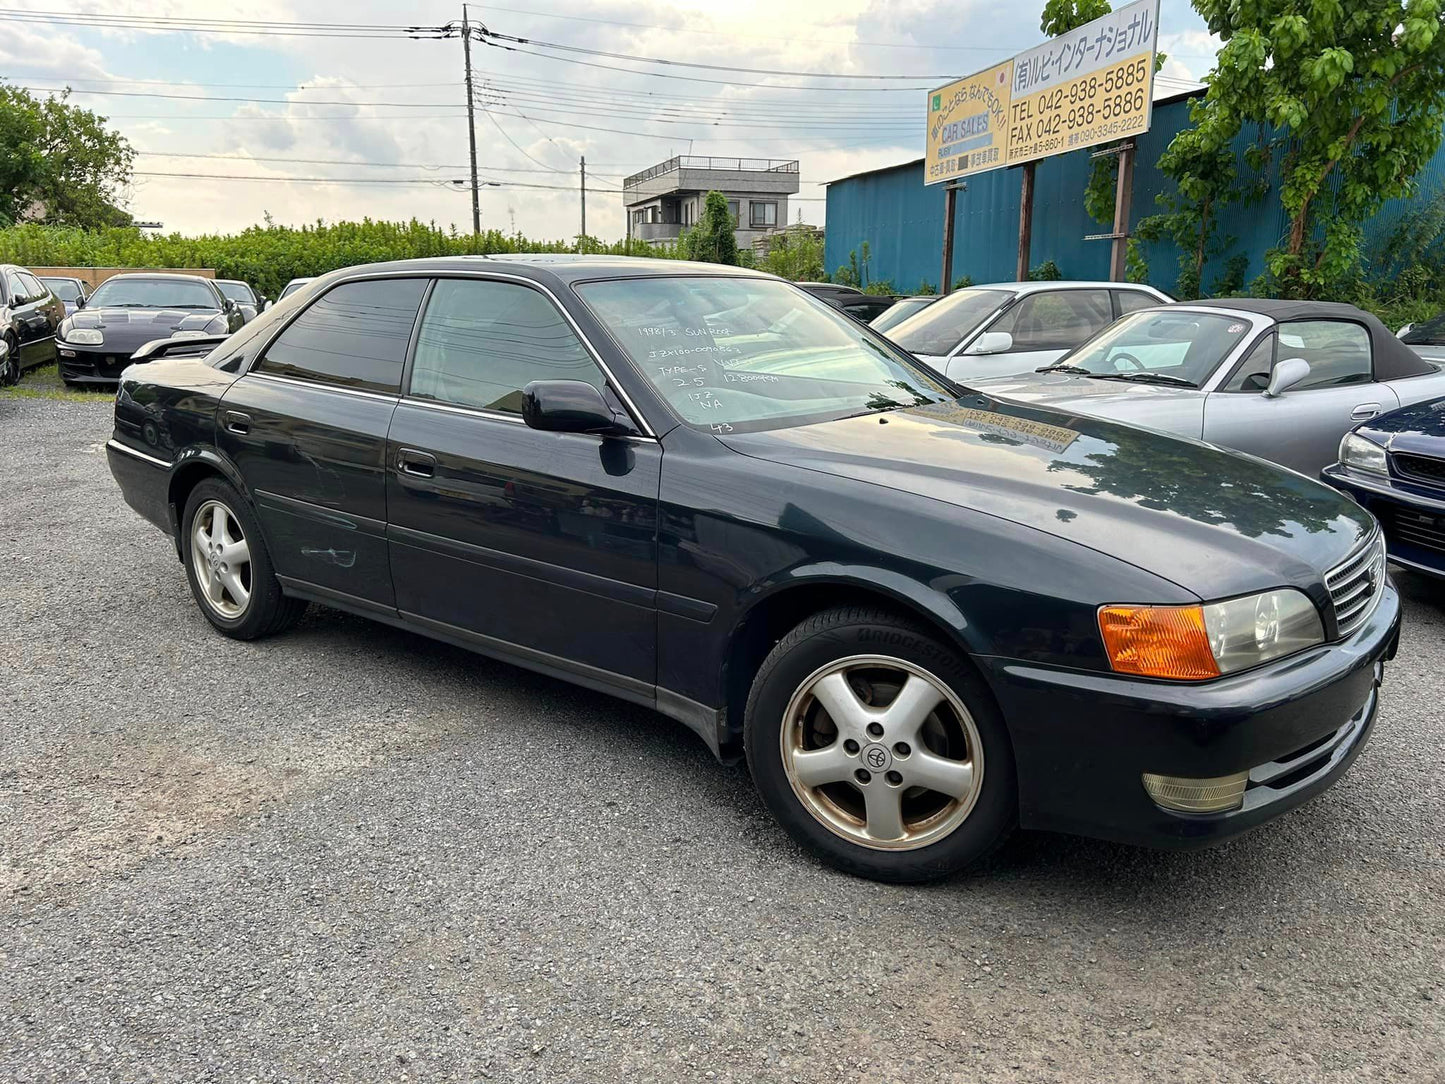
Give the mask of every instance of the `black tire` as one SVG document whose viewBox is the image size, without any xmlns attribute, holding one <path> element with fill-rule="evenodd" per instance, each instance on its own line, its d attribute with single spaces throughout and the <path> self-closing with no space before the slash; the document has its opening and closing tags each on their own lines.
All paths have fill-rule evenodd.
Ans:
<svg viewBox="0 0 1445 1084">
<path fill-rule="evenodd" d="M 11 336 L 7 334 L 3 340 L 8 347 L 8 353 L 4 363 L 0 365 L 0 386 L 13 386 L 19 383 L 23 372 L 23 368 L 17 345 Z"/>
<path fill-rule="evenodd" d="M 886 610 L 869 607 L 845 607 L 822 612 L 802 622 L 778 643 L 763 662 L 753 682 L 747 704 L 744 729 L 745 749 L 750 771 L 765 803 L 793 838 L 825 862 L 848 873 L 880 881 L 907 883 L 943 878 L 979 862 L 1003 843 L 1017 822 L 1017 786 L 1013 751 L 1006 727 L 987 687 L 960 653 L 917 624 Z M 800 798 L 790 780 L 781 749 L 785 714 L 796 692 L 818 671 L 837 661 L 857 656 L 884 656 L 911 664 L 947 686 L 972 718 L 982 750 L 982 782 L 964 819 L 939 839 L 905 850 L 881 850 L 850 840 L 827 826 Z"/>
<path fill-rule="evenodd" d="M 285 596 L 277 580 L 256 519 L 249 505 L 230 484 L 219 478 L 208 478 L 199 483 L 190 493 L 181 519 L 182 547 L 187 578 L 198 606 L 213 626 L 228 637 L 240 640 L 253 640 L 281 632 L 295 625 L 306 609 L 306 601 Z M 209 602 L 199 581 L 195 562 L 192 558 L 194 526 L 198 511 L 208 502 L 219 502 L 240 526 L 250 553 L 250 597 L 243 610 L 233 618 L 222 614 Z"/>
</svg>

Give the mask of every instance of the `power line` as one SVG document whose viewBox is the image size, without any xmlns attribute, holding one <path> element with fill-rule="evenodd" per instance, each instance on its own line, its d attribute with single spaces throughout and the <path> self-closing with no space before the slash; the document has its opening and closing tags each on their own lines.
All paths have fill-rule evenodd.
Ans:
<svg viewBox="0 0 1445 1084">
<path fill-rule="evenodd" d="M 705 95 L 676 95 L 641 89 L 604 87 L 594 84 L 573 84 L 554 81 L 495 76 L 486 79 L 482 91 L 494 90 L 500 93 L 541 94 L 554 102 L 561 91 L 590 104 L 610 101 L 683 110 L 696 110 L 705 107 L 763 117 L 775 115 L 809 118 L 836 118 L 841 116 L 880 117 L 912 117 L 918 113 L 918 103 L 849 104 L 840 109 L 838 103 L 726 97 L 719 94 Z"/>
<path fill-rule="evenodd" d="M 805 127 L 815 131 L 877 131 L 923 122 L 921 114 L 882 116 L 865 116 L 855 120 L 776 114 L 753 115 L 725 110 L 716 111 L 686 110 L 672 106 L 664 107 L 602 101 L 593 109 L 574 107 L 568 109 L 569 115 L 624 119 L 634 118 L 655 123 L 706 127 L 793 130 Z M 500 101 L 488 103 L 506 105 L 519 111 L 523 109 L 553 108 L 554 97 L 533 93 L 510 92 L 493 92 Z"/>
<path fill-rule="evenodd" d="M 443 38 L 454 32 L 450 26 L 421 26 L 398 24 L 263 21 L 257 20 L 188 18 L 17 9 L 0 9 L 0 21 L 67 25 L 108 29 L 128 29 L 152 32 L 183 32 L 219 35 L 250 35 L 349 38 L 363 37 L 432 40 Z"/>
<path fill-rule="evenodd" d="M 280 84 L 246 83 L 212 83 L 183 80 L 158 80 L 131 78 L 106 79 L 86 77 L 70 77 L 66 79 L 67 85 L 75 83 L 97 83 L 109 85 L 151 85 L 175 87 L 273 89 L 290 90 L 298 92 L 327 90 L 458 87 L 462 85 L 461 81 L 359 84 L 349 83 L 337 86 L 323 86 L 292 83 Z M 53 73 L 47 72 L 24 78 L 49 78 Z M 77 89 L 75 93 L 100 93 Z"/>
<path fill-rule="evenodd" d="M 915 74 L 849 74 L 745 67 L 633 55 L 520 37 L 500 33 L 479 27 L 476 32 L 484 39 L 495 39 L 515 44 L 617 60 L 671 67 L 679 67 L 747 74 L 817 79 L 821 78 L 883 81 L 914 80 L 922 78 L 937 79 L 951 79 L 956 77 L 950 74 L 931 76 Z"/>
<path fill-rule="evenodd" d="M 738 37 L 777 41 L 777 34 L 749 34 L 741 32 L 721 31 L 679 26 L 666 26 L 534 10 L 518 9 L 489 4 L 471 4 L 485 10 L 529 16 L 670 32 L 721 37 Z M 980 46 L 939 45 L 891 42 L 844 41 L 809 37 L 812 42 L 852 47 L 885 48 L 937 51 L 982 52 L 991 53 L 998 52 L 995 46 Z M 793 27 L 792 36 L 796 38 L 808 33 L 813 27 Z"/>
<path fill-rule="evenodd" d="M 468 163 L 417 163 L 361 161 L 341 159 L 322 159 L 207 153 L 182 152 L 136 151 L 139 156 L 212 160 L 239 163 L 262 162 L 380 168 L 412 168 L 430 170 L 464 170 L 469 168 Z M 486 167 L 489 172 L 520 173 L 556 173 L 554 168 L 536 169 L 521 167 L 490 166 Z M 625 175 L 597 173 L 593 175 L 620 179 Z"/>
<path fill-rule="evenodd" d="M 571 173 L 570 169 L 563 169 L 551 166 L 536 158 L 519 145 L 502 126 L 493 114 L 486 106 L 478 103 L 483 112 L 489 118 L 502 136 L 520 153 L 529 160 L 546 170 L 556 173 Z"/>
<path fill-rule="evenodd" d="M 371 178 L 261 175 L 257 174 L 230 174 L 160 171 L 134 171 L 133 175 L 137 177 L 230 181 L 322 184 L 331 185 L 422 185 L 466 192 L 467 181 L 459 177 L 455 182 L 429 178 Z M 489 187 L 539 189 L 575 192 L 573 185 L 552 185 L 515 181 L 496 181 L 483 179 L 482 184 Z M 622 190 L 592 188 L 588 190 L 604 194 L 622 194 Z"/>
<path fill-rule="evenodd" d="M 73 90 L 75 94 L 105 96 L 138 97 L 185 101 L 228 102 L 255 104 L 271 104 L 338 105 L 412 109 L 421 108 L 442 108 L 455 104 L 448 102 L 401 103 L 393 102 L 358 101 L 344 99 L 296 101 L 284 98 L 260 98 L 241 96 L 184 95 L 149 91 L 85 90 Z M 69 87 L 42 87 L 25 85 L 19 88 L 40 93 L 57 93 L 74 89 Z"/>
</svg>

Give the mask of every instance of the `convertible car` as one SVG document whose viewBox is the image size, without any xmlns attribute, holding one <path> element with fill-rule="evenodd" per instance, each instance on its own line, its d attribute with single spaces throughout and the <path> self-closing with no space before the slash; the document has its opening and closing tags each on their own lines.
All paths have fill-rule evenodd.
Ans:
<svg viewBox="0 0 1445 1084">
<path fill-rule="evenodd" d="M 1347 770 L 1374 726 L 1383 667 L 1396 648 L 1400 609 L 1374 520 L 1338 491 L 1249 457 L 1120 424 L 996 400 L 955 387 L 868 328 L 785 281 L 727 266 L 609 257 L 513 257 L 413 260 L 333 271 L 224 339 L 150 343 L 121 380 L 107 456 L 127 502 L 168 536 L 201 613 L 224 636 L 246 640 L 283 631 L 313 602 L 394 624 L 657 709 L 689 726 L 723 760 L 746 759 L 767 806 L 799 843 L 846 871 L 891 881 L 937 878 L 987 855 L 1015 824 L 1172 847 L 1207 844 L 1259 824 L 1321 792 Z M 605 744 L 609 723 L 558 731 L 557 740 Z"/>
<path fill-rule="evenodd" d="M 1341 437 L 1356 424 L 1402 406 L 1445 395 L 1445 364 L 1428 359 L 1399 340 L 1374 316 L 1347 304 L 1251 299 L 1226 299 L 1176 304 L 1128 315 L 1056 363 L 1024 375 L 968 383 L 987 394 L 1074 413 L 1113 418 L 1247 452 L 1317 477 L 1324 467 L 1335 462 Z"/>
</svg>

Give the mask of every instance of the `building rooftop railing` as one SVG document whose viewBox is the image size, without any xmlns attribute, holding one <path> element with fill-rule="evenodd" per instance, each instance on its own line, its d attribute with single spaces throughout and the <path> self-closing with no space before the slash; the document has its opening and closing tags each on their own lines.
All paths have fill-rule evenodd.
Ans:
<svg viewBox="0 0 1445 1084">
<path fill-rule="evenodd" d="M 799 173 L 799 160 L 781 160 L 746 158 L 725 158 L 705 156 L 681 155 L 674 157 L 624 179 L 624 188 L 637 185 L 660 175 L 679 169 L 710 169 L 714 170 L 785 173 Z"/>
</svg>

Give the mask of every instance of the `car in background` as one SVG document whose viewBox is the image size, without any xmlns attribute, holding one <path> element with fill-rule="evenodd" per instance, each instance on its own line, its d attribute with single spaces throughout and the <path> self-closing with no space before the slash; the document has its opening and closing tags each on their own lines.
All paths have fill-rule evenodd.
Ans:
<svg viewBox="0 0 1445 1084">
<path fill-rule="evenodd" d="M 159 339 L 229 335 L 245 323 L 239 305 L 222 294 L 213 280 L 199 276 L 159 273 L 128 273 L 112 276 L 95 289 L 84 308 L 60 322 L 56 344 L 61 377 L 67 385 L 117 383 L 121 373 L 131 362 L 132 355 L 145 343 Z"/>
<path fill-rule="evenodd" d="M 242 641 L 282 632 L 317 602 L 513 662 L 661 711 L 689 727 L 724 761 L 746 760 L 766 806 L 800 845 L 851 874 L 901 882 L 941 877 L 988 855 L 1015 824 L 1169 847 L 1207 844 L 1249 829 L 1319 794 L 1345 772 L 1372 732 L 1384 664 L 1396 651 L 1401 609 L 1373 518 L 1336 490 L 1254 458 L 1131 426 L 965 393 L 867 327 L 779 279 L 734 267 L 663 260 L 558 255 L 411 260 L 337 270 L 224 341 L 152 342 L 118 388 L 107 461 L 127 503 L 168 536 L 199 610 L 220 634 Z M 595 746 L 608 734 L 567 724 L 555 740 Z M 307 675 L 279 668 L 300 689 Z"/>
<path fill-rule="evenodd" d="M 292 278 L 279 294 L 277 301 L 283 300 L 296 292 L 314 280 L 314 276 Z M 271 307 L 272 303 L 268 301 L 264 306 L 267 308 Z"/>
<path fill-rule="evenodd" d="M 870 294 L 856 288 L 827 283 L 799 282 L 798 286 L 863 323 L 867 324 L 894 305 L 895 299 L 892 295 Z"/>
<path fill-rule="evenodd" d="M 24 268 L 0 264 L 0 385 L 9 386 L 18 382 L 25 370 L 54 362 L 56 355 L 56 332 L 65 317 L 64 304 L 35 276 Z"/>
<path fill-rule="evenodd" d="M 898 297 L 892 305 L 869 322 L 876 331 L 885 332 L 938 300 L 938 295 L 920 295 Z"/>
<path fill-rule="evenodd" d="M 1258 299 L 1221 299 L 1168 305 L 1129 314 L 1056 363 L 1023 375 L 971 382 L 980 392 L 1055 409 L 1109 418 L 1195 438 L 1262 457 L 1314 477 L 1335 460 L 1340 440 L 1354 425 L 1407 404 L 1445 395 L 1445 367 L 1411 350 L 1372 315 L 1348 304 Z"/>
<path fill-rule="evenodd" d="M 1337 462 L 1323 470 L 1323 479 L 1347 493 L 1374 515 L 1383 527 L 1390 559 L 1403 566 L 1445 579 L 1445 397 L 1421 402 L 1381 415 L 1354 428 L 1341 440 Z"/>
<path fill-rule="evenodd" d="M 90 288 L 87 282 L 79 277 L 59 276 L 39 276 L 39 281 L 49 289 L 64 305 L 66 315 L 70 315 L 83 306 L 90 293 Z"/>
<path fill-rule="evenodd" d="M 1078 281 L 1042 281 L 993 284 L 954 291 L 888 330 L 890 339 L 953 380 L 968 384 L 978 379 L 1027 372 L 1055 361 L 1113 322 L 1117 317 L 1173 301 L 1168 295 L 1147 285 Z"/>
<path fill-rule="evenodd" d="M 248 322 L 260 312 L 264 303 L 264 299 L 258 298 L 250 284 L 242 280 L 215 279 L 215 283 L 222 295 L 236 302 L 242 314 L 244 322 Z"/>
</svg>

